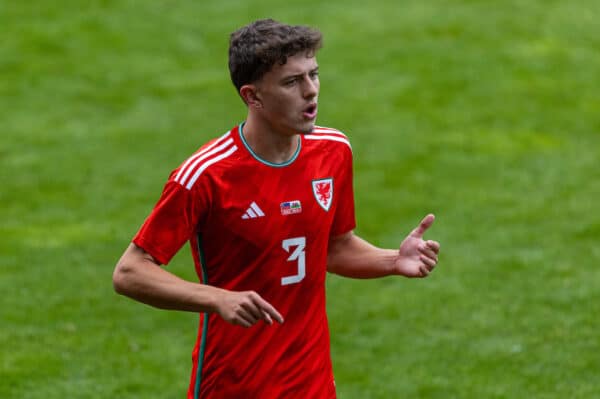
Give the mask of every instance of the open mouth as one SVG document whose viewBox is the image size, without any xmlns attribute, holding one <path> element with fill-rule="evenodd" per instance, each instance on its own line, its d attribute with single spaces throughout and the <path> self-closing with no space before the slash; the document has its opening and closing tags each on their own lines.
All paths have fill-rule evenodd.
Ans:
<svg viewBox="0 0 600 399">
<path fill-rule="evenodd" d="M 317 111 L 317 104 L 311 104 L 305 108 L 303 114 L 306 118 L 310 119 L 314 119 L 316 117 Z"/>
</svg>

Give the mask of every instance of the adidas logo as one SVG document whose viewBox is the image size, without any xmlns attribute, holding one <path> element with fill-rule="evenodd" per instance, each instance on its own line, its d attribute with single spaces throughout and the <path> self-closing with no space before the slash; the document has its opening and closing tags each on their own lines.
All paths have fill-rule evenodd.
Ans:
<svg viewBox="0 0 600 399">
<path fill-rule="evenodd" d="M 263 211 L 260 208 L 255 202 L 252 202 L 242 217 L 242 219 L 248 219 L 253 218 L 264 217 L 265 215 Z"/>
</svg>

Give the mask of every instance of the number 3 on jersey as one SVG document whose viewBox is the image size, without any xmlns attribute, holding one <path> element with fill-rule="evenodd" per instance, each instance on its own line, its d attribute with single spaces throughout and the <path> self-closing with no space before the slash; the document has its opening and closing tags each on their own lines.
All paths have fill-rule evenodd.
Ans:
<svg viewBox="0 0 600 399">
<path fill-rule="evenodd" d="M 292 262 L 297 260 L 297 274 L 295 275 L 283 277 L 280 284 L 285 285 L 294 284 L 303 280 L 305 276 L 305 251 L 306 241 L 305 237 L 299 237 L 282 240 L 282 247 L 287 252 L 292 254 L 286 260 Z"/>
</svg>

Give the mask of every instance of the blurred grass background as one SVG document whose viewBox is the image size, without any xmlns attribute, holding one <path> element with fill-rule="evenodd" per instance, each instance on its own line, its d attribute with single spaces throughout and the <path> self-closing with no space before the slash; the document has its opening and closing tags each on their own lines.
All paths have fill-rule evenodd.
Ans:
<svg viewBox="0 0 600 399">
<path fill-rule="evenodd" d="M 245 110 L 229 80 L 227 68 L 228 33 L 255 19 L 267 17 L 321 28 L 326 43 L 319 55 L 321 82 L 319 124 L 339 128 L 351 136 L 354 152 L 358 233 L 378 245 L 395 247 L 428 211 L 438 217 L 428 236 L 443 243 L 440 267 L 426 281 L 391 278 L 368 281 L 328 278 L 328 296 L 334 366 L 339 398 L 600 398 L 600 368 L 597 307 L 600 302 L 600 207 L 600 91 L 600 2 L 588 1 L 313 1 L 289 4 L 272 1 L 53 1 L 0 1 L 0 386 L 1 398 L 183 398 L 188 383 L 197 318 L 192 314 L 154 310 L 113 294 L 111 279 L 114 264 L 155 202 L 170 171 L 204 142 L 244 119 Z M 195 278 L 187 247 L 168 268 L 188 280 Z"/>
</svg>

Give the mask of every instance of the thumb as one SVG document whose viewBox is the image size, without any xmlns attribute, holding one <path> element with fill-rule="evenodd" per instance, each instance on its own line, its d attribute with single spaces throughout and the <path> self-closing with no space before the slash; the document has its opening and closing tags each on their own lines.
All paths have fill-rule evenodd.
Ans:
<svg viewBox="0 0 600 399">
<path fill-rule="evenodd" d="M 419 238 L 423 238 L 422 237 L 426 231 L 433 223 L 436 217 L 432 214 L 428 214 L 421 222 L 419 226 L 413 230 L 410 234 L 411 237 Z"/>
</svg>

